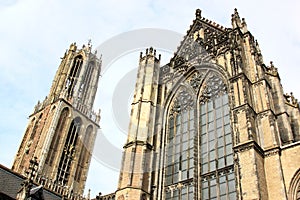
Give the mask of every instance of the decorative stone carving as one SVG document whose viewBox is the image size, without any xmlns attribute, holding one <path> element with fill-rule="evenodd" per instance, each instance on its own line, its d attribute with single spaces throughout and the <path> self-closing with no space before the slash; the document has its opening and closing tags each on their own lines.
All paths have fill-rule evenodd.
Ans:
<svg viewBox="0 0 300 200">
<path fill-rule="evenodd" d="M 217 97 L 225 93 L 226 93 L 227 88 L 222 79 L 218 76 L 214 74 L 212 74 L 205 82 L 204 88 L 203 88 L 201 96 L 201 100 L 200 101 L 204 102 L 209 100 L 209 99 Z"/>
<path fill-rule="evenodd" d="M 284 94 L 284 95 L 286 102 L 294 106 L 298 107 L 298 99 L 295 98 L 292 92 L 289 94 L 288 93 Z"/>
<path fill-rule="evenodd" d="M 192 75 L 191 79 L 188 81 L 191 87 L 197 92 L 203 79 L 203 74 L 205 73 L 201 72 L 196 72 L 196 73 Z"/>
<path fill-rule="evenodd" d="M 177 96 L 176 97 L 174 101 L 173 105 L 171 109 L 171 114 L 174 113 L 180 113 L 180 112 L 188 109 L 189 108 L 194 106 L 194 100 L 193 96 L 186 91 L 181 89 L 180 89 Z"/>
<path fill-rule="evenodd" d="M 270 61 L 270 66 L 269 66 L 265 69 L 267 69 L 267 72 L 269 75 L 276 76 L 278 75 L 278 69 L 274 66 L 273 61 Z"/>
</svg>

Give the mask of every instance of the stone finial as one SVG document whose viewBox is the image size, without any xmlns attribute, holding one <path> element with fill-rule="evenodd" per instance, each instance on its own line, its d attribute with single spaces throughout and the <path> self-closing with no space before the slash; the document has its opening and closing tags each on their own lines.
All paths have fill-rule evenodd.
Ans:
<svg viewBox="0 0 300 200">
<path fill-rule="evenodd" d="M 96 115 L 96 122 L 99 123 L 101 118 L 101 109 L 99 109 L 97 114 Z"/>
<path fill-rule="evenodd" d="M 247 22 L 246 24 L 245 18 L 242 18 L 242 22 L 241 23 L 242 29 L 244 33 L 248 31 L 247 26 Z"/>
<path fill-rule="evenodd" d="M 155 57 L 156 53 L 156 50 L 152 47 L 151 47 L 148 49 L 147 47 L 146 51 L 146 55 L 154 55 Z"/>
<path fill-rule="evenodd" d="M 257 50 L 260 55 L 261 53 L 261 52 L 259 44 L 257 40 L 255 40 L 255 45 Z"/>
<path fill-rule="evenodd" d="M 72 42 L 69 48 L 69 51 L 74 51 L 75 52 L 77 48 L 76 43 L 75 41 L 73 44 Z"/>
<path fill-rule="evenodd" d="M 150 55 L 153 55 L 153 51 L 154 53 L 153 47 L 150 47 L 149 52 Z"/>
<path fill-rule="evenodd" d="M 238 15 L 237 16 L 239 15 L 238 12 L 237 8 L 236 7 L 234 10 L 234 15 Z"/>
<path fill-rule="evenodd" d="M 241 27 L 242 26 L 241 21 L 239 14 L 237 10 L 237 8 L 234 9 L 234 14 L 232 14 L 232 20 L 231 18 L 232 22 L 232 27 L 234 28 Z"/>
<path fill-rule="evenodd" d="M 203 12 L 199 9 L 197 9 L 195 15 L 196 15 L 196 19 L 201 19 L 201 12 Z"/>
<path fill-rule="evenodd" d="M 91 200 L 90 199 L 91 188 L 90 190 L 89 188 L 87 196 L 87 200 Z"/>
</svg>

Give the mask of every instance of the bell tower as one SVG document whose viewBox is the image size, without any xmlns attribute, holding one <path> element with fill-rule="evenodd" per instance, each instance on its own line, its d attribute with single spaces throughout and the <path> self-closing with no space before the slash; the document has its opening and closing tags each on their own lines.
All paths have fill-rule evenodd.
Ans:
<svg viewBox="0 0 300 200">
<path fill-rule="evenodd" d="M 36 176 L 35 181 L 61 194 L 70 192 L 74 194 L 83 194 L 85 183 L 87 176 L 97 131 L 99 127 L 100 113 L 96 113 L 92 110 L 101 69 L 101 60 L 96 56 L 96 52 L 91 53 L 92 45 L 85 45 L 80 49 L 77 48 L 76 43 L 72 43 L 64 55 L 54 78 L 49 94 L 41 103 L 39 100 L 33 112 L 29 117 L 29 122 L 13 164 L 12 170 L 24 175 L 28 169 L 31 159 L 36 157 L 38 162 L 38 172 Z M 57 185 L 64 186 L 64 190 L 57 189 Z"/>
</svg>

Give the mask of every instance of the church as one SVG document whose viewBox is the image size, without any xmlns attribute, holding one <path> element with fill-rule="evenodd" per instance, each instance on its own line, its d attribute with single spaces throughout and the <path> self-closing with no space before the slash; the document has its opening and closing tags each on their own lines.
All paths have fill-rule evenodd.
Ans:
<svg viewBox="0 0 300 200">
<path fill-rule="evenodd" d="M 193 22 L 169 63 L 162 65 L 160 56 L 153 46 L 140 53 L 137 79 L 131 109 L 128 136 L 123 148 L 124 149 L 118 184 L 112 194 L 95 197 L 102 200 L 187 200 L 199 199 L 203 200 L 268 199 L 283 199 L 296 200 L 300 199 L 300 122 L 299 103 L 292 93 L 285 93 L 281 85 L 279 73 L 274 63 L 265 64 L 258 42 L 248 29 L 245 19 L 240 17 L 236 8 L 231 17 L 232 27 L 224 27 L 203 17 L 200 9 L 197 9 Z M 41 185 L 48 191 L 66 199 L 82 199 L 86 179 L 96 136 L 96 131 L 100 126 L 100 112 L 94 112 L 93 107 L 101 69 L 101 61 L 92 50 L 90 44 L 84 46 L 79 50 L 74 42 L 63 57 L 54 79 L 49 93 L 46 99 L 36 105 L 34 111 L 30 116 L 28 125 L 17 153 L 11 170 L 13 174 L 27 177 L 32 184 Z"/>
</svg>

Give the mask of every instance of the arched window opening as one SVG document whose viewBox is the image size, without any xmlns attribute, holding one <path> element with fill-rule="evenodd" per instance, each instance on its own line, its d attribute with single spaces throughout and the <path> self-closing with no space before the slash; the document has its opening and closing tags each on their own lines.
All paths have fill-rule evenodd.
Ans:
<svg viewBox="0 0 300 200">
<path fill-rule="evenodd" d="M 222 78 L 214 72 L 206 72 L 206 75 L 198 72 L 193 74 L 185 81 L 191 86 L 181 86 L 176 92 L 172 101 L 171 101 L 167 116 L 166 139 L 166 153 L 164 181 L 165 200 L 178 199 L 191 199 L 198 198 L 203 200 L 214 199 L 236 199 L 236 188 L 234 168 L 232 131 L 230 123 L 230 109 L 228 99 L 227 89 Z M 198 97 L 193 94 L 198 94 Z"/>
<path fill-rule="evenodd" d="M 67 118 L 69 114 L 69 110 L 68 108 L 64 108 L 62 111 L 56 127 L 57 127 L 53 136 L 50 146 L 45 163 L 50 165 L 51 167 L 52 165 L 54 160 L 57 155 L 59 142 L 61 137 L 62 137 L 64 128 L 67 122 Z"/>
<path fill-rule="evenodd" d="M 90 151 L 92 150 L 90 145 L 91 145 L 92 136 L 93 128 L 90 124 L 86 130 L 86 132 L 83 141 L 81 152 L 79 158 L 78 164 L 75 175 L 75 181 L 77 181 L 79 182 L 82 177 L 82 173 L 86 166 L 87 166 L 87 162 L 88 162 L 92 152 Z"/>
<path fill-rule="evenodd" d="M 77 142 L 78 137 L 82 123 L 81 119 L 79 117 L 74 119 L 71 123 L 63 149 L 63 150 L 59 164 L 57 176 L 57 181 L 62 184 L 66 184 L 68 182 L 70 174 L 71 165 L 75 155 L 76 154 L 75 149 Z"/>
<path fill-rule="evenodd" d="M 94 67 L 94 62 L 90 62 L 87 67 L 86 71 L 82 80 L 82 84 L 80 89 L 81 91 L 81 92 L 80 96 L 82 100 L 83 102 L 87 97 L 90 86 L 91 87 L 90 83 L 91 84 L 92 75 Z"/>
<path fill-rule="evenodd" d="M 200 141 L 199 143 L 200 147 L 200 159 L 201 199 L 205 200 L 212 199 L 236 199 L 235 177 L 234 170 L 233 152 L 232 133 L 230 122 L 230 113 L 228 100 L 228 96 L 226 91 L 226 87 L 221 78 L 212 74 L 207 80 L 204 85 L 200 97 L 199 121 Z"/>
<path fill-rule="evenodd" d="M 295 174 L 293 178 L 292 179 L 290 186 L 289 193 L 289 199 L 294 200 L 300 200 L 300 168 Z"/>
<path fill-rule="evenodd" d="M 40 114 L 39 118 L 38 119 L 35 123 L 33 127 L 32 132 L 30 138 L 30 140 L 33 140 L 35 137 L 37 130 L 40 125 L 43 114 L 44 113 Z"/>
<path fill-rule="evenodd" d="M 178 199 L 180 196 L 180 199 L 194 199 L 194 188 L 193 184 L 194 170 L 194 144 L 195 120 L 194 122 L 195 111 L 194 106 L 195 104 L 193 96 L 189 93 L 182 87 L 177 93 L 178 95 L 176 96 L 171 104 L 171 108 L 169 112 L 168 119 L 168 132 L 166 150 L 167 151 L 165 169 L 165 195 L 166 199 Z M 177 188 L 176 185 L 184 183 L 181 189 L 175 190 L 169 190 L 172 188 Z"/>
<path fill-rule="evenodd" d="M 27 155 L 29 152 L 30 143 L 29 145 L 30 142 L 30 138 L 28 141 L 28 136 L 31 131 L 33 126 L 34 126 L 35 122 L 35 118 L 33 118 L 27 128 L 24 135 L 24 139 L 22 141 L 19 151 L 24 148 L 24 151 Z M 25 139 L 26 137 L 26 141 Z M 25 142 L 27 141 L 27 143 Z M 26 146 L 25 144 L 26 143 Z"/>
<path fill-rule="evenodd" d="M 74 88 L 77 82 L 77 80 L 79 76 L 83 62 L 83 59 L 81 55 L 78 56 L 74 58 L 72 67 L 68 76 L 66 84 L 67 92 L 67 97 L 70 98 L 73 96 Z"/>
</svg>

